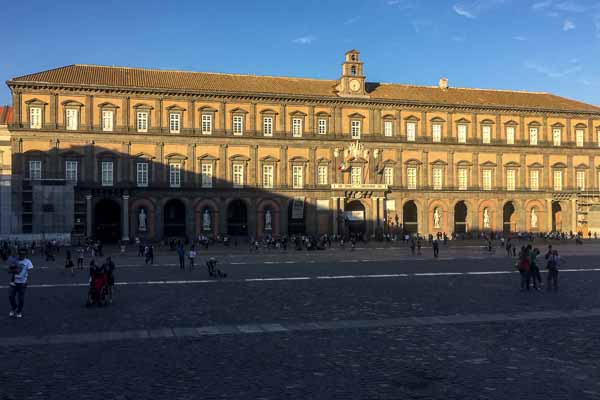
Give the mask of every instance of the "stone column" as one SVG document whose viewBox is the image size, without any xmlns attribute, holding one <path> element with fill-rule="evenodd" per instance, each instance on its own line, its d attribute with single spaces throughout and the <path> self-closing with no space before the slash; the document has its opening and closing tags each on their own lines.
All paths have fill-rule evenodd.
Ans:
<svg viewBox="0 0 600 400">
<path fill-rule="evenodd" d="M 121 223 L 122 229 L 121 240 L 127 242 L 129 241 L 129 195 L 127 194 L 122 195 L 121 214 Z"/>
<path fill-rule="evenodd" d="M 313 187 L 316 186 L 317 180 L 317 176 L 316 178 L 317 172 L 316 153 L 317 147 L 315 146 L 311 146 L 309 150 L 309 166 L 308 181 L 307 183 Z"/>
<path fill-rule="evenodd" d="M 372 220 L 373 218 L 374 222 L 373 226 L 375 230 L 379 229 L 381 227 L 380 226 L 379 205 L 378 207 L 379 198 L 377 197 L 372 197 L 371 200 Z"/>
<path fill-rule="evenodd" d="M 422 179 L 421 186 L 424 190 L 425 189 L 429 187 L 429 166 L 428 151 L 423 149 L 422 154 Z"/>
<path fill-rule="evenodd" d="M 566 120 L 566 134 L 567 140 L 569 145 L 575 142 L 574 138 L 572 136 L 572 122 L 570 117 L 567 117 Z"/>
<path fill-rule="evenodd" d="M 227 149 L 228 145 L 226 144 L 221 144 L 219 150 L 219 168 L 218 172 L 219 186 L 222 187 L 227 186 L 228 182 L 227 179 L 228 153 Z M 226 232 L 226 230 L 224 231 L 222 230 L 221 232 Z M 226 213 L 221 214 L 227 214 Z"/>
<path fill-rule="evenodd" d="M 130 101 L 130 97 L 126 97 L 122 99 L 122 110 L 123 130 L 127 133 L 130 129 L 129 116 L 130 108 L 129 110 Z"/>
<path fill-rule="evenodd" d="M 132 183 L 131 176 L 131 160 L 130 156 L 131 142 L 123 142 L 121 148 L 122 155 L 121 156 L 121 161 L 118 166 L 120 170 L 120 176 L 123 183 L 130 184 Z"/>
<path fill-rule="evenodd" d="M 196 172 L 196 144 L 188 144 L 187 153 L 188 160 L 187 161 L 187 178 L 184 185 L 190 187 L 195 187 L 197 183 L 197 178 L 198 174 Z"/>
<path fill-rule="evenodd" d="M 455 226 L 454 227 L 455 220 L 454 222 L 455 217 L 454 212 L 454 207 L 450 206 L 448 209 L 447 215 L 447 219 L 448 233 L 447 231 L 448 236 L 452 236 L 450 235 L 454 232 Z"/>
<path fill-rule="evenodd" d="M 343 216 L 342 217 L 341 220 L 338 218 L 340 226 L 340 230 L 339 234 L 343 235 L 344 234 L 345 234 L 346 227 L 344 222 L 345 202 L 345 197 L 339 197 L 339 207 L 338 205 L 339 215 Z"/>
<path fill-rule="evenodd" d="M 595 157 L 592 155 L 588 155 L 589 159 L 588 164 L 589 168 L 588 173 L 588 178 L 586 183 L 587 189 L 588 190 L 595 190 L 598 186 L 598 182 L 595 181 L 595 177 L 598 175 L 594 172 L 596 171 L 595 164 Z"/>
<path fill-rule="evenodd" d="M 452 112 L 448 112 L 447 115 L 446 137 L 449 141 L 450 138 L 452 138 L 453 122 L 453 114 Z"/>
<path fill-rule="evenodd" d="M 336 122 L 336 126 L 338 131 L 337 133 L 341 135 L 341 134 L 345 133 L 343 131 L 342 112 L 342 107 L 336 107 L 336 112 L 335 116 Z"/>
<path fill-rule="evenodd" d="M 402 187 L 403 183 L 403 164 L 402 149 L 396 149 L 395 154 L 396 162 L 394 174 L 396 185 Z"/>
<path fill-rule="evenodd" d="M 496 158 L 496 165 L 497 163 L 496 172 L 496 190 L 499 190 L 503 188 L 503 153 L 497 153 Z"/>
<path fill-rule="evenodd" d="M 516 229 L 518 231 L 526 231 L 526 226 L 527 228 L 526 221 L 526 213 L 525 204 L 523 201 L 519 206 L 519 210 L 516 210 L 518 217 L 518 223 Z"/>
<path fill-rule="evenodd" d="M 85 129 L 90 131 L 93 130 L 94 117 L 93 102 L 93 95 L 87 95 L 86 98 L 86 118 Z"/>
<path fill-rule="evenodd" d="M 91 194 L 87 194 L 85 195 L 86 205 L 86 235 L 89 239 L 93 236 L 92 225 L 93 221 L 92 206 L 92 196 Z"/>
<path fill-rule="evenodd" d="M 569 154 L 567 157 L 567 184 L 564 186 L 569 190 L 575 190 L 576 186 L 575 177 L 575 172 L 574 168 L 573 155 Z"/>
<path fill-rule="evenodd" d="M 385 198 L 381 197 L 378 200 L 378 201 L 379 223 L 382 230 L 382 232 L 385 226 L 385 217 L 386 219 L 385 212 Z"/>
<path fill-rule="evenodd" d="M 553 217 L 552 210 L 552 199 L 546 199 L 546 232 L 551 232 L 552 230 L 552 221 Z"/>
<path fill-rule="evenodd" d="M 371 108 L 369 110 L 369 133 L 371 136 L 375 136 L 375 115 L 374 110 L 375 109 Z"/>
<path fill-rule="evenodd" d="M 219 104 L 219 128 L 223 134 L 226 134 L 226 102 L 222 100 Z"/>
<path fill-rule="evenodd" d="M 338 233 L 338 213 L 339 209 L 338 202 L 338 198 L 336 197 L 332 197 L 331 200 L 331 208 L 332 232 L 335 235 L 339 234 Z"/>
<path fill-rule="evenodd" d="M 284 145 L 280 147 L 280 149 L 279 182 L 279 186 L 283 188 L 287 188 L 287 167 L 288 159 L 287 155 L 288 151 L 288 147 Z M 286 217 L 287 222 L 287 209 L 285 213 Z"/>
<path fill-rule="evenodd" d="M 156 160 L 153 166 L 153 183 L 160 185 L 165 185 L 165 172 L 169 167 L 164 165 L 163 155 L 164 143 L 157 143 L 155 146 L 155 154 Z"/>
<path fill-rule="evenodd" d="M 577 209 L 576 198 L 572 198 L 570 202 L 571 204 L 571 229 L 575 234 L 577 231 Z"/>
<path fill-rule="evenodd" d="M 447 170 L 448 181 L 445 185 L 450 189 L 454 189 L 455 184 L 454 183 L 454 150 L 450 150 L 447 155 L 448 171 Z"/>
<path fill-rule="evenodd" d="M 478 118 L 476 113 L 472 113 L 472 137 L 474 141 L 477 141 L 479 139 L 478 134 Z"/>
<path fill-rule="evenodd" d="M 286 137 L 287 135 L 286 130 L 287 132 L 286 123 L 286 104 L 284 103 L 280 105 L 280 109 L 279 118 L 280 118 L 279 122 L 279 126 L 281 134 L 281 137 Z"/>
<path fill-rule="evenodd" d="M 503 215 L 503 204 L 502 199 L 496 199 L 497 207 L 495 211 L 496 225 L 496 231 L 501 232 L 503 232 L 504 228 Z"/>
<path fill-rule="evenodd" d="M 591 145 L 596 147 L 597 145 L 597 138 L 594 138 L 593 119 L 589 118 L 591 119 L 588 119 L 588 128 L 589 142 Z M 596 143 L 596 145 L 593 144 Z"/>
<path fill-rule="evenodd" d="M 280 235 L 285 236 L 283 235 L 288 235 L 288 213 L 289 203 L 291 200 L 286 199 L 286 200 L 282 202 L 282 206 L 281 210 L 279 214 L 280 220 Z"/>
<path fill-rule="evenodd" d="M 195 132 L 195 124 L 196 106 L 196 102 L 195 100 L 192 100 L 188 101 L 188 109 L 189 107 L 188 116 L 188 128 L 190 132 L 190 133 L 194 134 Z"/>
<path fill-rule="evenodd" d="M 549 154 L 544 154 L 543 157 L 543 174 L 542 172 L 543 177 L 542 190 L 551 190 L 552 186 L 550 182 L 550 171 L 549 158 Z"/>
<path fill-rule="evenodd" d="M 337 107 L 333 107 L 332 113 L 331 122 L 330 132 L 327 132 L 334 135 L 335 137 L 338 133 L 338 128 L 336 124 Z"/>
<path fill-rule="evenodd" d="M 57 125 L 58 103 L 58 94 L 54 93 L 52 93 L 50 98 L 49 115 L 49 124 L 51 129 L 57 129 L 58 125 Z"/>
<path fill-rule="evenodd" d="M 496 125 L 495 128 L 496 129 L 495 138 L 496 141 L 499 142 L 501 141 L 501 128 L 502 130 L 501 123 L 501 117 L 499 113 L 495 116 Z M 494 141 L 491 142 L 494 143 Z M 506 141 L 503 142 L 506 143 Z"/>
<path fill-rule="evenodd" d="M 548 130 L 548 120 L 547 115 L 544 115 L 542 119 L 542 140 L 544 140 L 551 143 L 553 138 L 549 137 Z"/>
<path fill-rule="evenodd" d="M 252 136 L 256 136 L 257 127 L 256 124 L 256 102 L 255 104 L 254 102 L 250 104 L 250 111 L 249 115 L 250 119 L 250 133 Z"/>
<path fill-rule="evenodd" d="M 527 141 L 525 136 L 525 119 L 524 114 L 520 114 L 519 117 L 519 139 L 522 143 Z M 518 144 L 516 140 L 514 144 Z"/>
<path fill-rule="evenodd" d="M 469 186 L 476 189 L 479 187 L 479 153 L 474 151 L 472 160 L 473 164 L 472 171 L 472 181 L 470 185 Z"/>
<path fill-rule="evenodd" d="M 520 190 L 525 190 L 527 187 L 527 161 L 526 154 L 521 152 L 520 157 L 520 177 L 519 182 Z"/>
<path fill-rule="evenodd" d="M 252 186 L 257 186 L 258 182 L 257 181 L 257 161 L 258 155 L 257 148 L 258 150 L 258 145 L 251 145 L 249 150 L 250 150 L 249 173 L 249 185 Z"/>
<path fill-rule="evenodd" d="M 312 134 L 310 135 L 315 134 L 315 127 L 314 123 L 315 117 L 315 109 L 314 105 L 309 105 L 308 110 L 308 128 L 307 133 Z"/>
</svg>

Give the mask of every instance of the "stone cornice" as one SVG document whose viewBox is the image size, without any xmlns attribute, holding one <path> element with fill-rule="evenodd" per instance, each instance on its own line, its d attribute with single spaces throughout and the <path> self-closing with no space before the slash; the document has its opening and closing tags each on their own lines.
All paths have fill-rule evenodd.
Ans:
<svg viewBox="0 0 600 400">
<path fill-rule="evenodd" d="M 76 92 L 80 95 L 86 95 L 91 94 L 109 96 L 147 96 L 153 98 L 168 96 L 174 100 L 219 101 L 246 102 L 250 103 L 271 102 L 284 102 L 291 105 L 323 105 L 336 106 L 345 105 L 349 107 L 401 107 L 407 109 L 421 111 L 440 111 L 462 113 L 469 113 L 473 112 L 515 114 L 525 113 L 537 115 L 557 114 L 574 118 L 586 116 L 600 118 L 600 112 L 553 109 L 527 108 L 512 106 L 486 106 L 471 104 L 455 104 L 433 103 L 403 100 L 389 100 L 373 98 L 341 98 L 332 94 L 332 97 L 263 93 L 200 91 L 191 90 L 151 88 L 136 88 L 112 86 L 57 84 L 17 81 L 6 81 L 10 89 L 17 92 L 27 90 L 39 93 L 53 91 Z"/>
</svg>

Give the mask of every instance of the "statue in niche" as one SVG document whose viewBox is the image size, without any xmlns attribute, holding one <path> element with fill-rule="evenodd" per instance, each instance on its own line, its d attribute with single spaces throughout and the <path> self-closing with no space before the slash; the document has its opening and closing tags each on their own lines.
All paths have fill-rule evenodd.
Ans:
<svg viewBox="0 0 600 400">
<path fill-rule="evenodd" d="M 437 206 L 434 210 L 433 216 L 434 228 L 436 229 L 440 229 L 441 227 L 441 213 L 438 207 Z"/>
<path fill-rule="evenodd" d="M 146 232 L 147 230 L 147 216 L 145 210 L 141 208 L 138 215 L 138 230 L 141 232 Z"/>
<path fill-rule="evenodd" d="M 210 213 L 208 209 L 205 209 L 204 213 L 203 214 L 203 230 L 206 231 L 210 231 L 211 229 L 211 218 Z"/>
<path fill-rule="evenodd" d="M 483 213 L 483 227 L 487 229 L 491 228 L 490 227 L 490 220 L 488 208 L 484 208 Z"/>
<path fill-rule="evenodd" d="M 538 228 L 538 218 L 537 213 L 535 208 L 532 208 L 531 210 L 530 221 L 530 225 L 532 229 Z"/>
<path fill-rule="evenodd" d="M 272 218 L 271 211 L 267 209 L 265 212 L 265 230 L 269 231 L 272 230 Z"/>
</svg>

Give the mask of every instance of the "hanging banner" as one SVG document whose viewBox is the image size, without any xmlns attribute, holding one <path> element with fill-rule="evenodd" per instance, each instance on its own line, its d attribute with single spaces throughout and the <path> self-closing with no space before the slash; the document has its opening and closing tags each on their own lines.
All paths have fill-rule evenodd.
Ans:
<svg viewBox="0 0 600 400">
<path fill-rule="evenodd" d="M 294 197 L 292 207 L 292 219 L 303 219 L 304 217 L 304 197 Z"/>
</svg>

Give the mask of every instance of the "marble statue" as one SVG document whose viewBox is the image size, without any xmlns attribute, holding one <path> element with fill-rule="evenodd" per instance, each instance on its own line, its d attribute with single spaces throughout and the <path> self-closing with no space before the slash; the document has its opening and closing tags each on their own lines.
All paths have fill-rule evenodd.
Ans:
<svg viewBox="0 0 600 400">
<path fill-rule="evenodd" d="M 532 208 L 531 211 L 530 220 L 530 224 L 531 228 L 538 228 L 538 218 L 537 213 L 535 208 Z"/>
<path fill-rule="evenodd" d="M 208 209 L 205 209 L 204 213 L 203 214 L 203 230 L 206 231 L 210 231 L 211 227 L 211 218 L 210 213 Z"/>
<path fill-rule="evenodd" d="M 440 229 L 441 227 L 441 214 L 439 210 L 440 209 L 436 207 L 434 210 L 433 216 L 434 228 L 436 229 Z"/>
<path fill-rule="evenodd" d="M 147 231 L 147 216 L 144 209 L 142 208 L 139 213 L 138 216 L 138 229 L 140 232 L 144 232 Z"/>
<path fill-rule="evenodd" d="M 491 228 L 490 227 L 490 220 L 488 208 L 484 208 L 483 213 L 483 227 L 487 229 Z"/>
<path fill-rule="evenodd" d="M 272 230 L 272 217 L 271 212 L 270 210 L 266 210 L 265 213 L 265 230 Z"/>
</svg>

